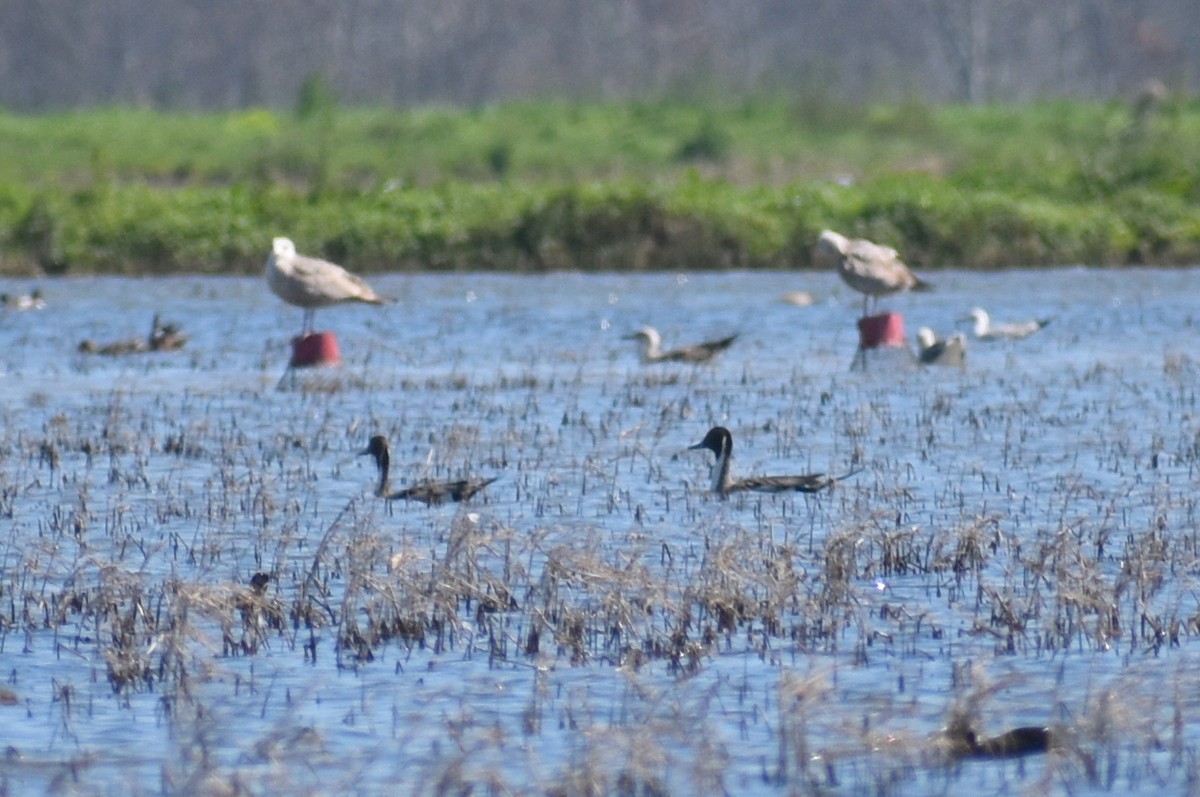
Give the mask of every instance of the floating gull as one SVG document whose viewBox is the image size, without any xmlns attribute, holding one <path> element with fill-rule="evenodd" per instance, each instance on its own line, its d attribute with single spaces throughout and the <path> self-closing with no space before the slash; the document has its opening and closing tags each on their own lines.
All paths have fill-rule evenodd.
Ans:
<svg viewBox="0 0 1200 797">
<path fill-rule="evenodd" d="M 853 289 L 864 294 L 864 317 L 867 313 L 868 301 L 910 290 L 923 291 L 932 289 L 932 285 L 920 279 L 900 260 L 897 251 L 889 247 L 878 245 L 864 239 L 849 239 L 831 230 L 824 230 L 820 235 L 816 248 L 816 255 L 818 260 L 835 266 L 842 279 Z"/>
<path fill-rule="evenodd" d="M 313 317 L 316 309 L 351 301 L 382 305 L 389 300 L 379 296 L 361 279 L 334 263 L 297 254 L 293 242 L 285 237 L 275 237 L 273 241 L 273 250 L 266 262 L 265 276 L 271 290 L 285 302 L 304 309 L 303 334 L 313 330 Z"/>
<path fill-rule="evenodd" d="M 643 341 L 642 359 L 644 363 L 671 362 L 700 363 L 708 361 L 730 346 L 738 338 L 736 334 L 721 339 L 675 349 L 663 351 L 661 336 L 655 328 L 646 326 L 626 337 L 626 339 Z"/>
<path fill-rule="evenodd" d="M 382 435 L 375 435 L 370 438 L 368 446 L 360 455 L 370 455 L 374 458 L 379 474 L 379 483 L 375 491 L 377 496 L 389 500 L 416 500 L 432 505 L 441 503 L 447 500 L 456 502 L 468 500 L 499 477 L 483 479 L 467 479 L 444 481 L 425 480 L 398 491 L 389 491 L 390 454 L 387 439 Z"/>
<path fill-rule="evenodd" d="M 711 428 L 702 441 L 689 447 L 690 450 L 707 449 L 717 455 L 712 471 L 713 480 L 711 489 L 723 498 L 732 492 L 743 491 L 774 492 L 794 491 L 812 493 L 825 489 L 857 473 L 858 469 L 837 477 L 831 477 L 820 473 L 800 475 L 764 476 L 735 479 L 731 475 L 732 436 L 728 429 L 718 426 Z"/>
<path fill-rule="evenodd" d="M 944 339 L 938 339 L 932 329 L 928 327 L 920 327 L 917 332 L 918 352 L 918 360 L 921 364 L 963 366 L 965 362 L 966 338 L 962 333 L 956 332 Z"/>
<path fill-rule="evenodd" d="M 5 293 L 0 295 L 0 304 L 6 308 L 19 311 L 36 310 L 44 309 L 46 306 L 46 302 L 41 293 L 40 289 L 34 289 L 31 293 L 15 296 Z"/>
<path fill-rule="evenodd" d="M 1030 320 L 1017 323 L 1006 323 L 998 324 L 992 322 L 988 313 L 982 308 L 976 307 L 971 309 L 962 320 L 969 320 L 974 322 L 973 333 L 977 338 L 985 340 L 1005 338 L 1018 339 L 1027 337 L 1035 333 L 1050 323 L 1051 319 Z"/>
</svg>

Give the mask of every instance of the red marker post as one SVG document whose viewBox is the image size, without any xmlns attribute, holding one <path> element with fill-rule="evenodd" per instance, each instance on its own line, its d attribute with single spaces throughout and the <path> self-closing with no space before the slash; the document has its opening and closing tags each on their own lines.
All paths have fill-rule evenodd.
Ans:
<svg viewBox="0 0 1200 797">
<path fill-rule="evenodd" d="M 293 368 L 302 368 L 339 365 L 341 361 L 340 350 L 336 335 L 332 332 L 314 332 L 307 335 L 294 338 L 292 342 L 292 357 L 289 365 Z"/>
<path fill-rule="evenodd" d="M 876 349 L 890 349 L 907 348 L 904 329 L 903 317 L 896 313 L 883 313 L 872 316 L 863 317 L 858 320 L 859 342 L 851 368 L 866 368 L 866 351 Z"/>
<path fill-rule="evenodd" d="M 872 316 L 860 318 L 857 322 L 860 336 L 859 349 L 892 348 L 906 346 L 903 316 L 897 313 L 883 313 Z"/>
</svg>

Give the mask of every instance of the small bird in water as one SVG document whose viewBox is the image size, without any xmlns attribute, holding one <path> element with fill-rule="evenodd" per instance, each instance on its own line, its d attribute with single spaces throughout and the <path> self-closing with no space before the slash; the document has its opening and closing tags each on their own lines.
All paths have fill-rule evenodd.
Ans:
<svg viewBox="0 0 1200 797">
<path fill-rule="evenodd" d="M 359 302 L 378 305 L 388 303 L 388 299 L 380 296 L 364 281 L 338 265 L 324 260 L 297 254 L 294 243 L 286 237 L 275 237 L 273 241 L 273 250 L 266 260 L 265 277 L 271 290 L 285 302 L 304 309 L 303 334 L 312 333 L 315 310 L 344 302 Z"/>
<path fill-rule="evenodd" d="M 831 477 L 820 473 L 800 475 L 764 476 L 734 479 L 731 472 L 732 446 L 732 435 L 726 427 L 717 426 L 710 429 L 704 439 L 695 445 L 689 446 L 689 450 L 708 449 L 717 456 L 712 471 L 712 490 L 724 498 L 730 493 L 739 491 L 782 492 L 793 491 L 811 493 L 823 490 L 858 473 L 860 468 L 837 477 Z"/>
<path fill-rule="evenodd" d="M 181 350 L 189 338 L 182 332 L 177 324 L 161 322 L 157 312 L 153 317 L 150 335 L 144 338 L 138 337 L 101 345 L 90 339 L 83 340 L 78 346 L 78 351 L 87 354 L 100 354 L 108 356 L 116 356 L 136 353 L 153 352 L 169 352 Z"/>
<path fill-rule="evenodd" d="M 1018 758 L 1029 755 L 1048 752 L 1054 745 L 1054 740 L 1050 729 L 1042 726 L 1025 726 L 1012 729 L 996 736 L 979 739 L 973 729 L 955 729 L 947 733 L 948 753 L 955 758 L 996 759 Z"/>
<path fill-rule="evenodd" d="M 867 315 L 868 301 L 910 290 L 919 291 L 932 290 L 932 285 L 918 277 L 901 261 L 896 250 L 864 239 L 850 239 L 826 228 L 820 235 L 816 247 L 816 260 L 833 265 L 843 280 L 854 290 L 864 294 L 863 315 Z"/>
<path fill-rule="evenodd" d="M 254 594 L 259 595 L 264 594 L 270 580 L 270 574 L 262 572 L 257 572 L 252 575 L 250 582 L 251 588 Z"/>
<path fill-rule="evenodd" d="M 360 455 L 370 455 L 374 458 L 379 474 L 379 482 L 375 492 L 377 496 L 389 500 L 415 500 L 431 505 L 439 504 L 447 500 L 456 502 L 468 500 L 480 491 L 495 481 L 498 477 L 441 481 L 426 480 L 418 482 L 406 488 L 395 491 L 389 489 L 390 454 L 387 439 L 382 435 L 375 435 L 370 438 L 368 446 Z"/>
<path fill-rule="evenodd" d="M 662 338 L 654 327 L 646 326 L 625 337 L 629 340 L 639 340 L 643 342 L 642 361 L 647 364 L 663 362 L 703 363 L 708 361 L 732 345 L 738 336 L 736 334 L 720 339 L 665 351 L 662 350 Z"/>
<path fill-rule="evenodd" d="M 6 308 L 20 311 L 45 309 L 46 303 L 40 289 L 34 289 L 31 293 L 27 294 L 13 296 L 6 293 L 0 295 L 0 304 Z"/>
<path fill-rule="evenodd" d="M 961 366 L 965 365 L 966 337 L 960 332 L 952 333 L 948 338 L 939 339 L 930 327 L 920 327 L 917 332 L 918 352 L 917 356 L 920 363 L 927 365 L 940 365 Z"/>
<path fill-rule="evenodd" d="M 1050 318 L 1011 323 L 993 323 L 987 311 L 979 307 L 974 307 L 960 320 L 973 322 L 973 333 L 976 338 L 983 340 L 992 340 L 1005 338 L 1014 339 L 1021 339 L 1036 333 L 1051 322 Z"/>
</svg>

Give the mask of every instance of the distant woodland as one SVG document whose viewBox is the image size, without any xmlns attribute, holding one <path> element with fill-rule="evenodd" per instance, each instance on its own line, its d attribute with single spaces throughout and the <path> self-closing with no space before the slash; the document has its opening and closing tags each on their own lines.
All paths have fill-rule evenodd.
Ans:
<svg viewBox="0 0 1200 797">
<path fill-rule="evenodd" d="M 436 103 L 473 106 L 519 99 L 554 97 L 583 100 L 702 96 L 750 92 L 819 93 L 847 100 L 991 103 L 1067 97 L 1082 99 L 1130 98 L 1151 79 L 1179 94 L 1193 93 L 1200 70 L 1200 15 L 1196 0 L 620 0 L 177 0 L 104 0 L 0 0 L 0 107 L 20 113 L 102 105 L 208 110 L 256 106 L 291 107 L 305 81 L 319 75 L 341 103 L 406 107 Z"/>
</svg>

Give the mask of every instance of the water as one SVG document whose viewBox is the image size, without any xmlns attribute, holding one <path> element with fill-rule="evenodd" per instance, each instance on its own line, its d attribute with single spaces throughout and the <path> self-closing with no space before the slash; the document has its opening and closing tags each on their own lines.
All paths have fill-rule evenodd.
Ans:
<svg viewBox="0 0 1200 797">
<path fill-rule="evenodd" d="M 1053 317 L 1048 329 L 1022 342 L 970 343 L 967 369 L 915 369 L 891 352 L 852 372 L 858 299 L 827 274 L 396 276 L 372 280 L 397 305 L 320 310 L 318 327 L 337 330 L 345 362 L 338 371 L 281 379 L 301 312 L 279 304 L 258 279 L 43 280 L 46 310 L 0 315 L 0 573 L 0 660 L 11 705 L 2 707 L 0 779 L 11 793 L 436 792 L 469 783 L 499 791 L 666 789 L 669 793 L 852 794 L 1148 792 L 1186 788 L 1197 752 L 1195 467 L 1200 453 L 1193 356 L 1196 271 L 1072 269 L 1045 272 L 937 273 L 937 292 L 891 300 L 912 334 L 923 324 L 947 334 L 975 303 L 1000 320 Z M 715 499 L 706 492 L 710 454 L 685 450 L 718 422 L 734 431 L 736 473 L 865 470 L 828 495 Z M 1060 732 L 1065 752 L 1018 761 L 939 764 L 930 741 L 957 708 L 971 713 L 982 734 L 1047 723 Z M 500 475 L 481 500 L 466 506 L 385 506 L 370 495 L 376 476 L 361 450 L 374 432 L 391 438 L 395 484 L 417 476 Z M 670 346 L 740 332 L 736 345 L 710 367 L 641 366 L 625 333 L 653 323 Z M 145 334 L 156 311 L 190 336 L 184 351 L 108 358 L 75 351 L 85 337 L 102 343 Z M 232 609 L 257 570 L 274 575 L 267 594 L 285 621 L 276 629 Z M 383 618 L 423 622 L 424 637 L 349 644 L 345 630 L 376 631 Z M 143 668 L 116 689 L 110 677 L 121 653 Z M 817 303 L 801 309 L 778 300 L 791 289 L 811 290 Z"/>
</svg>

